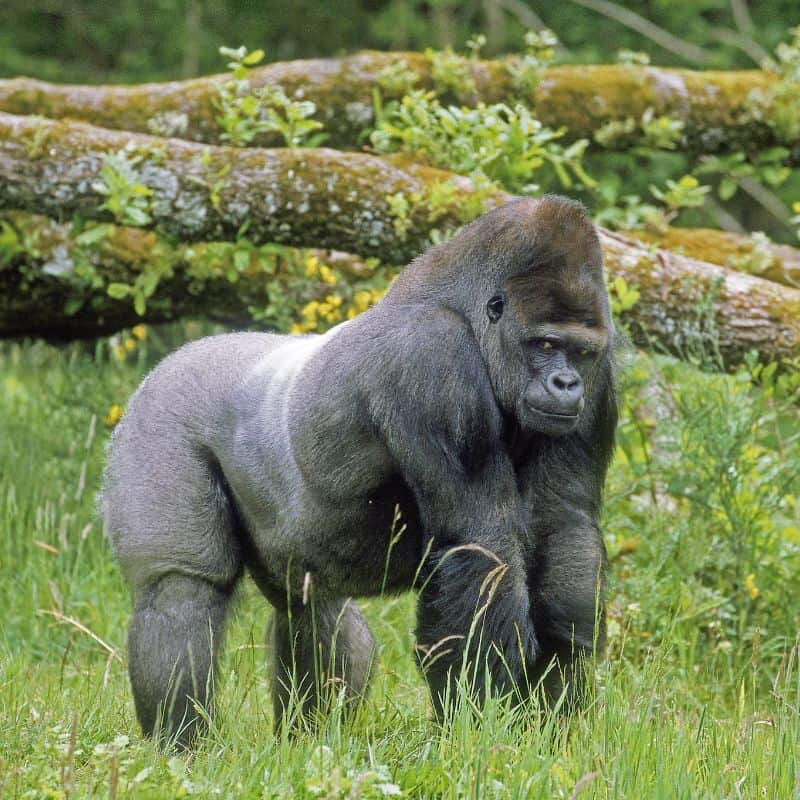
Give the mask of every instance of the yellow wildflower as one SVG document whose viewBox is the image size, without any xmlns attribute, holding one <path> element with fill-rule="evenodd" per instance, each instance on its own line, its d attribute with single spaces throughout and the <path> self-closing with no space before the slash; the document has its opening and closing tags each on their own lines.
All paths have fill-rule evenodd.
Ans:
<svg viewBox="0 0 800 800">
<path fill-rule="evenodd" d="M 320 277 L 324 283 L 331 285 L 337 282 L 336 276 L 333 270 L 330 266 L 323 264 L 319 268 Z"/>
<path fill-rule="evenodd" d="M 760 590 L 756 584 L 754 573 L 749 573 L 746 577 L 744 583 L 745 588 L 750 598 L 754 601 L 759 596 Z"/>
<path fill-rule="evenodd" d="M 291 325 L 290 333 L 295 334 L 299 334 L 304 333 L 303 326 L 299 323 L 296 322 Z"/>
<path fill-rule="evenodd" d="M 317 300 L 312 300 L 305 305 L 301 310 L 301 314 L 306 320 L 314 319 L 321 310 L 321 304 Z"/>
<path fill-rule="evenodd" d="M 318 268 L 318 260 L 316 256 L 312 255 L 306 258 L 304 263 L 306 268 L 305 273 L 306 277 L 312 277 L 317 274 Z"/>
<path fill-rule="evenodd" d="M 124 410 L 123 406 L 114 403 L 110 408 L 108 413 L 104 419 L 105 424 L 109 427 L 114 427 L 119 421 L 124 414 Z"/>
<path fill-rule="evenodd" d="M 114 345 L 112 349 L 113 354 L 115 358 L 119 361 L 125 361 L 127 354 L 125 348 L 120 345 Z"/>
<path fill-rule="evenodd" d="M 127 351 L 132 352 L 136 347 L 136 343 L 135 339 L 129 337 L 124 340 L 124 346 Z"/>
<path fill-rule="evenodd" d="M 797 201 L 793 202 L 792 207 L 793 212 L 800 214 L 800 201 Z"/>
<path fill-rule="evenodd" d="M 618 556 L 627 555 L 638 551 L 641 544 L 640 538 L 635 536 L 623 539 L 619 544 L 618 549 Z"/>
<path fill-rule="evenodd" d="M 145 325 L 140 323 L 132 327 L 131 332 L 134 338 L 140 341 L 145 341 L 147 337 L 147 329 Z"/>
<path fill-rule="evenodd" d="M 334 294 L 330 294 L 326 296 L 325 300 L 327 303 L 335 308 L 339 307 L 342 303 L 342 298 L 338 295 Z"/>
<path fill-rule="evenodd" d="M 372 295 L 370 291 L 362 290 L 355 293 L 353 300 L 355 308 L 359 311 L 364 311 L 368 309 L 372 303 Z"/>
</svg>

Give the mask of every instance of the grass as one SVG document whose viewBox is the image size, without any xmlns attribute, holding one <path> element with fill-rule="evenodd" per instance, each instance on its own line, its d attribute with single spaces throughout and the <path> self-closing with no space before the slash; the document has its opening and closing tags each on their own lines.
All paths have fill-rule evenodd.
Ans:
<svg viewBox="0 0 800 800">
<path fill-rule="evenodd" d="M 125 634 L 130 599 L 93 510 L 109 427 L 103 422 L 112 404 L 123 404 L 147 368 L 170 346 L 154 332 L 121 363 L 111 356 L 107 342 L 90 347 L 5 343 L 0 350 L 0 797 L 295 797 L 368 798 L 398 795 L 428 798 L 800 797 L 800 670 L 796 637 L 800 615 L 800 537 L 797 381 L 751 366 L 732 376 L 708 374 L 670 359 L 636 356 L 626 370 L 627 392 L 619 447 L 608 486 L 605 527 L 610 559 L 609 646 L 591 707 L 570 722 L 538 714 L 521 719 L 494 702 L 487 704 L 480 724 L 465 710 L 440 731 L 433 725 L 425 689 L 412 661 L 413 596 L 371 600 L 362 604 L 381 647 L 381 665 L 368 701 L 354 721 L 345 724 L 336 712 L 318 734 L 292 741 L 272 735 L 264 634 L 269 611 L 251 583 L 243 585 L 221 665 L 218 716 L 193 758 L 158 753 L 137 729 L 126 673 Z"/>
</svg>

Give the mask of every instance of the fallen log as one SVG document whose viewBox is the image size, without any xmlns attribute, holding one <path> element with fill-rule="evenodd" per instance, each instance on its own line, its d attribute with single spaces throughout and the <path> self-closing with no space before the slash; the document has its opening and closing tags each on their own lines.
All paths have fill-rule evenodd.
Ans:
<svg viewBox="0 0 800 800">
<path fill-rule="evenodd" d="M 142 321 L 159 322 L 190 316 L 203 316 L 241 326 L 251 323 L 254 309 L 263 309 L 269 302 L 268 282 L 282 277 L 280 270 L 266 270 L 255 252 L 242 269 L 236 266 L 236 243 L 174 243 L 150 230 L 109 224 L 99 243 L 83 246 L 70 225 L 26 212 L 0 212 L 0 229 L 5 223 L 26 246 L 0 264 L 0 337 L 34 335 L 63 340 L 107 334 Z M 638 343 L 684 355 L 700 346 L 710 351 L 717 349 L 727 365 L 739 363 L 746 352 L 755 349 L 763 360 L 786 360 L 800 357 L 800 291 L 662 250 L 655 251 L 632 239 L 601 230 L 606 268 L 613 295 L 618 293 L 613 283 L 620 277 L 640 294 L 637 302 L 619 315 Z M 115 300 L 106 293 L 109 281 L 130 283 L 150 268 L 164 276 L 142 315 L 136 313 L 130 300 Z M 362 261 L 353 256 L 316 250 L 310 252 L 352 281 L 369 274 Z M 79 271 L 81 265 L 92 265 L 92 275 Z"/>
<path fill-rule="evenodd" d="M 405 263 L 424 248 L 433 228 L 448 229 L 464 223 L 464 200 L 472 191 L 471 181 L 446 172 L 400 160 L 322 148 L 271 149 L 206 146 L 179 140 L 115 131 L 70 121 L 0 114 L 0 207 L 41 212 L 57 218 L 77 214 L 86 219 L 124 220 L 132 216 L 180 240 L 233 240 L 247 225 L 247 237 L 258 245 L 268 242 L 343 250 L 365 256 L 377 256 L 390 263 Z M 446 184 L 450 191 L 431 191 Z"/>
<path fill-rule="evenodd" d="M 309 249 L 285 253 L 276 248 L 259 248 L 235 242 L 173 242 L 151 230 L 121 225 L 86 226 L 79 233 L 71 223 L 61 223 L 43 215 L 17 211 L 0 211 L 0 337 L 38 336 L 57 342 L 108 335 L 142 322 L 161 323 L 197 315 L 237 327 L 247 327 L 269 305 L 269 285 L 272 280 L 286 280 L 292 264 L 314 258 L 332 267 L 350 283 L 369 277 L 374 267 L 360 258 L 344 252 Z M 109 285 L 132 285 L 148 271 L 158 276 L 157 286 L 140 314 L 129 297 L 115 298 L 108 293 Z"/>
<path fill-rule="evenodd" d="M 695 229 L 670 227 L 660 233 L 647 230 L 626 231 L 625 235 L 698 260 L 753 274 L 771 281 L 795 288 L 800 288 L 800 249 L 775 243 L 759 235 L 748 236 L 714 229 Z"/>
<path fill-rule="evenodd" d="M 677 146 L 698 153 L 745 149 L 751 151 L 777 144 L 789 146 L 800 159 L 800 142 L 778 133 L 764 121 L 764 107 L 757 107 L 757 97 L 766 98 L 778 77 L 765 71 L 704 71 L 611 65 L 554 67 L 544 71 L 535 88 L 523 89 L 515 82 L 514 69 L 519 60 L 511 57 L 502 60 L 463 60 L 462 91 L 444 90 L 445 99 L 468 104 L 525 101 L 532 105 L 541 121 L 550 127 L 567 129 L 566 140 L 589 139 L 607 122 L 641 121 L 645 112 L 666 115 L 684 124 Z M 0 80 L 0 110 L 17 114 L 38 114 L 52 118 L 70 117 L 111 128 L 170 135 L 207 143 L 220 143 L 222 131 L 215 106 L 221 87 L 231 79 L 228 73 L 190 80 L 125 86 L 58 85 L 26 78 Z M 274 63 L 251 70 L 250 87 L 281 86 L 289 96 L 313 101 L 317 108 L 316 118 L 324 124 L 330 146 L 356 148 L 364 130 L 373 124 L 373 93 L 386 69 L 403 66 L 416 77 L 416 88 L 438 88 L 434 59 L 415 52 L 388 53 L 367 51 L 337 59 L 316 59 Z M 603 145 L 628 149 L 644 136 L 636 130 Z M 260 134 L 252 143 L 260 147 L 282 144 L 273 134 Z M 403 89 L 383 80 L 382 92 L 386 99 L 402 96 Z"/>
<path fill-rule="evenodd" d="M 634 341 L 644 346 L 656 346 L 683 357 L 696 355 L 699 348 L 703 350 L 704 358 L 718 358 L 728 366 L 740 363 L 749 351 L 755 351 L 761 360 L 796 361 L 800 356 L 800 291 L 751 275 L 701 261 L 663 249 L 648 248 L 635 240 L 609 231 L 600 231 L 606 267 L 613 287 L 615 278 L 621 277 L 640 294 L 637 303 L 620 316 L 630 328 Z"/>
</svg>

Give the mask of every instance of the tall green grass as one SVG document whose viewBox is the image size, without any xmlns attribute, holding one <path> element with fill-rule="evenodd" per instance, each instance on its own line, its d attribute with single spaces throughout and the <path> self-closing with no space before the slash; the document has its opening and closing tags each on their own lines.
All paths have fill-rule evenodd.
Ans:
<svg viewBox="0 0 800 800">
<path fill-rule="evenodd" d="M 110 406 L 124 403 L 148 367 L 169 347 L 152 336 L 121 364 L 106 346 L 56 348 L 39 343 L 0 345 L 0 797 L 297 797 L 364 798 L 395 796 L 434 798 L 800 797 L 800 672 L 797 635 L 800 612 L 800 430 L 795 380 L 752 364 L 735 375 L 706 374 L 671 359 L 635 356 L 626 369 L 626 398 L 618 452 L 608 483 L 605 527 L 610 559 L 609 652 L 597 671 L 597 688 L 589 708 L 571 721 L 536 713 L 523 717 L 493 700 L 482 710 L 480 723 L 470 710 L 459 711 L 441 730 L 433 724 L 423 682 L 413 665 L 413 596 L 367 600 L 362 604 L 381 647 L 381 662 L 369 698 L 351 722 L 335 711 L 319 732 L 293 740 L 272 735 L 264 637 L 269 611 L 252 584 L 244 583 L 220 668 L 219 712 L 193 758 L 159 753 L 137 730 L 125 671 L 125 631 L 130 599 L 94 512 Z"/>
</svg>

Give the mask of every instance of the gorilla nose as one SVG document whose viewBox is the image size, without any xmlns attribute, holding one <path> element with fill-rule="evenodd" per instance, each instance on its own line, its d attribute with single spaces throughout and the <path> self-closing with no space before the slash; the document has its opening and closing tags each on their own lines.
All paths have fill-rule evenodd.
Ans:
<svg viewBox="0 0 800 800">
<path fill-rule="evenodd" d="M 581 377 L 575 372 L 571 370 L 562 370 L 551 373 L 548 377 L 546 383 L 547 390 L 559 403 L 563 408 L 563 413 L 567 414 L 578 413 L 583 395 L 583 383 Z"/>
</svg>

